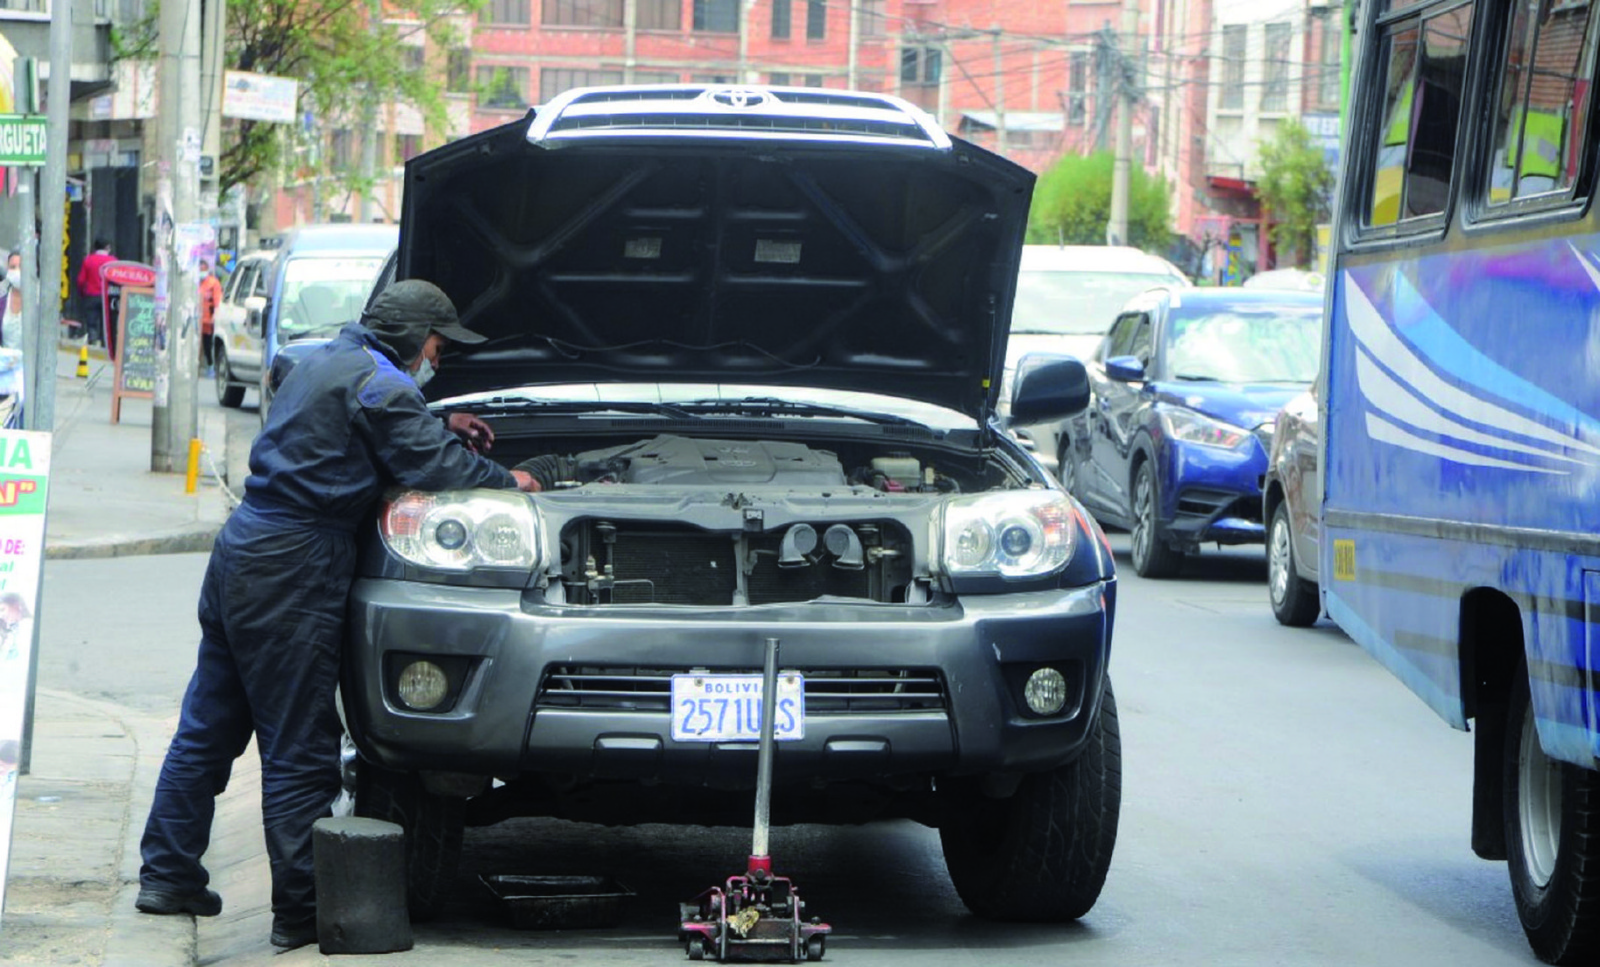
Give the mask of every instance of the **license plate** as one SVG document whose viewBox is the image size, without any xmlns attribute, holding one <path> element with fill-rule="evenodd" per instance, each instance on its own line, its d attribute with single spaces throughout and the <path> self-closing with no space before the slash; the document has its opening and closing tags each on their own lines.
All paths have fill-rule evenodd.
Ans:
<svg viewBox="0 0 1600 967">
<path fill-rule="evenodd" d="M 675 741 L 702 742 L 759 741 L 761 728 L 763 679 L 762 675 L 722 674 L 679 674 L 672 677 L 672 737 Z M 804 692 L 803 675 L 783 672 L 777 676 L 777 701 L 774 720 L 774 735 L 779 742 L 804 738 Z"/>
</svg>

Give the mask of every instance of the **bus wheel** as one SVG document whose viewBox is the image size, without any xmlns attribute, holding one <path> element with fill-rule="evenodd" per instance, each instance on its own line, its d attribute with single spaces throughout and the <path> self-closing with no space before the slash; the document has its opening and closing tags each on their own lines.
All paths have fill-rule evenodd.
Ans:
<svg viewBox="0 0 1600 967">
<path fill-rule="evenodd" d="M 1525 665 L 1516 676 L 1510 701 L 1505 754 L 1505 815 L 1509 874 L 1518 914 L 1535 955 L 1549 964 L 1595 964 L 1600 957 L 1600 773 L 1551 759 L 1542 750 L 1536 728 Z"/>
</svg>

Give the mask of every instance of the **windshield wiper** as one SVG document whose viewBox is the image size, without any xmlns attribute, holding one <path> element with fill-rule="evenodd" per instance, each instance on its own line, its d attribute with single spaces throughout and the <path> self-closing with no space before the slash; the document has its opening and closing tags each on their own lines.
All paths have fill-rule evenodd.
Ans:
<svg viewBox="0 0 1600 967">
<path fill-rule="evenodd" d="M 1182 381 L 1209 382 L 1218 382 L 1217 377 L 1206 375 L 1198 374 L 1176 373 L 1173 378 Z"/>
<path fill-rule="evenodd" d="M 618 402 L 614 401 L 592 401 L 550 400 L 521 397 L 494 396 L 488 399 L 470 401 L 461 405 L 470 409 L 509 410 L 536 409 L 546 413 L 585 413 L 610 411 L 634 414 L 660 415 L 679 419 L 699 419 L 697 415 L 689 412 L 674 404 L 639 401 Z"/>
<path fill-rule="evenodd" d="M 697 413 L 735 414 L 753 416 L 794 416 L 817 417 L 829 416 L 842 417 L 886 425 L 922 427 L 926 425 L 914 419 L 897 415 L 767 397 L 750 397 L 741 399 L 704 399 L 681 404 Z"/>
</svg>

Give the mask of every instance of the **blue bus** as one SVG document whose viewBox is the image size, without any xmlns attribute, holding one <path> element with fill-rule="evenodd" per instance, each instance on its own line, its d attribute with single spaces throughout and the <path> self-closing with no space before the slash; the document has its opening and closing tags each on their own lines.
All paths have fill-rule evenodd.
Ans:
<svg viewBox="0 0 1600 967">
<path fill-rule="evenodd" d="M 1330 617 L 1452 725 L 1475 735 L 1471 847 L 1485 859 L 1506 860 L 1518 912 L 1535 955 L 1552 964 L 1600 964 L 1600 212 L 1600 144 L 1593 87 L 1600 22 L 1593 0 L 1367 0 L 1362 12 L 1335 222 L 1320 390 L 1322 429 L 1319 563 L 1324 606 Z"/>
</svg>

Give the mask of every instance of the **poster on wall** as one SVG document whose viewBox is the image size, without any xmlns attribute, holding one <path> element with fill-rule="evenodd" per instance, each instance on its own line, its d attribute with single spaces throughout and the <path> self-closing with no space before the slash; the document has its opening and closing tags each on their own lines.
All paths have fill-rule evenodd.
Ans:
<svg viewBox="0 0 1600 967">
<path fill-rule="evenodd" d="M 32 627 L 42 566 L 51 433 L 0 430 L 0 910 L 4 904 L 16 800 L 17 773 L 20 761 L 33 641 Z"/>
</svg>

